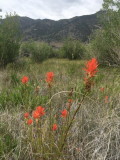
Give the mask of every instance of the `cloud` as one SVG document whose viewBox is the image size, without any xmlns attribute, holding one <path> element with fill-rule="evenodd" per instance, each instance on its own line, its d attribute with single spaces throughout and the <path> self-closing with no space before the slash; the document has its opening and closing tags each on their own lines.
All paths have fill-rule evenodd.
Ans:
<svg viewBox="0 0 120 160">
<path fill-rule="evenodd" d="M 2 15 L 5 15 L 6 12 L 12 12 L 13 14 L 14 10 L 18 15 L 23 16 L 27 16 L 31 18 L 38 19 L 44 19 L 44 18 L 57 20 L 59 19 L 63 19 L 70 18 L 75 16 L 79 16 L 89 14 L 95 13 L 95 12 L 99 11 L 102 6 L 103 0 L 0 0 L 0 9 L 2 9 L 3 10 Z M 1 15 L 1 11 L 0 13 Z"/>
</svg>

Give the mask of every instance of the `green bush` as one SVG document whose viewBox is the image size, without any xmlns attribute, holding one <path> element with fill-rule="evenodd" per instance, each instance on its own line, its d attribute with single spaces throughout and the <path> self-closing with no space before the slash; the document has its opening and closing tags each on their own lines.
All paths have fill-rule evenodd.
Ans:
<svg viewBox="0 0 120 160">
<path fill-rule="evenodd" d="M 113 65 L 117 64 L 116 65 L 120 63 L 120 61 L 119 56 L 117 51 L 116 53 L 115 49 L 114 51 L 115 47 L 116 46 L 112 45 L 112 41 L 108 38 L 105 31 L 104 30 L 100 30 L 96 31 L 96 32 L 94 36 L 94 38 L 91 42 L 92 51 L 93 51 L 95 58 L 96 56 L 100 64 L 105 65 Z"/>
<path fill-rule="evenodd" d="M 6 15 L 6 17 L 3 21 L 1 18 L 0 31 L 0 65 L 3 66 L 8 65 L 6 64 L 11 63 L 15 61 L 19 54 L 20 42 L 20 34 L 18 18 L 16 15 L 9 14 L 11 15 Z"/>
<path fill-rule="evenodd" d="M 67 39 L 64 43 L 62 49 L 64 59 L 65 58 L 67 58 L 71 60 L 76 59 L 82 59 L 84 55 L 85 51 L 84 45 L 79 41 L 77 40 Z"/>
<path fill-rule="evenodd" d="M 95 55 L 93 51 L 91 43 L 89 43 L 85 45 L 85 49 L 86 51 L 84 55 L 84 59 L 88 60 L 93 58 L 94 56 L 95 58 Z"/>
<path fill-rule="evenodd" d="M 49 58 L 59 58 L 59 50 L 52 49 L 52 50 L 49 55 Z"/>
<path fill-rule="evenodd" d="M 26 55 L 24 54 L 30 55 L 31 53 L 33 42 L 31 41 L 27 41 L 29 42 L 23 42 L 20 47 L 20 55 L 22 56 Z"/>
<path fill-rule="evenodd" d="M 53 50 L 52 51 L 52 47 L 45 43 L 39 43 L 35 42 L 31 44 L 31 56 L 32 60 L 39 63 L 40 62 L 42 62 L 48 58 L 49 58 L 50 54 L 52 54 Z"/>
</svg>

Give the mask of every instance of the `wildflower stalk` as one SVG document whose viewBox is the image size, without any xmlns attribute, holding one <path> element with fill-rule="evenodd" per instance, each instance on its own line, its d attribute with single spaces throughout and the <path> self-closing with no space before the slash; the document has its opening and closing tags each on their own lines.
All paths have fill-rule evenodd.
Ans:
<svg viewBox="0 0 120 160">
<path fill-rule="evenodd" d="M 87 94 L 87 91 L 86 94 L 84 94 L 82 99 L 78 107 L 74 113 L 74 114 L 66 130 L 64 137 L 63 142 L 60 147 L 60 153 L 61 153 L 65 144 L 65 142 L 67 138 L 68 133 L 72 125 L 76 115 L 78 112 L 82 104 L 82 103 L 84 100 Z"/>
<path fill-rule="evenodd" d="M 52 110 L 51 101 L 49 106 L 50 108 L 50 128 L 51 126 L 52 114 L 51 115 L 52 111 L 51 113 Z M 52 94 L 51 92 L 51 88 L 49 88 L 49 93 L 50 99 Z"/>
<path fill-rule="evenodd" d="M 50 127 L 49 136 L 50 142 L 52 139 L 51 129 L 52 127 L 52 106 L 50 101 L 49 107 L 50 109 L 49 114 L 50 112 L 50 117 L 49 122 L 50 120 Z M 52 95 L 51 90 L 51 85 L 49 88 L 49 93 L 50 99 Z M 50 150 L 52 153 L 52 143 L 50 143 Z"/>
<path fill-rule="evenodd" d="M 52 84 L 54 77 L 54 73 L 52 72 L 47 72 L 46 75 L 46 81 L 48 84 L 49 92 L 50 100 L 52 96 L 51 92 Z M 51 105 L 51 101 L 50 103 L 50 107 L 49 105 L 50 109 L 50 130 L 52 126 L 51 123 L 52 118 L 51 109 L 52 111 Z"/>
</svg>

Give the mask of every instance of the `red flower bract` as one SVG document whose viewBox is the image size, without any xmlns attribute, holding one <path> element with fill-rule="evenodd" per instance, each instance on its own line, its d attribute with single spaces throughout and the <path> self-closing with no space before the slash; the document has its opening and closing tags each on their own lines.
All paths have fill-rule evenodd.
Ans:
<svg viewBox="0 0 120 160">
<path fill-rule="evenodd" d="M 29 113 L 27 112 L 25 113 L 24 114 L 24 118 L 28 118 L 29 117 Z"/>
<path fill-rule="evenodd" d="M 51 83 L 52 82 L 54 77 L 54 73 L 52 72 L 47 72 L 46 75 L 46 81 L 47 83 Z"/>
<path fill-rule="evenodd" d="M 87 67 L 83 69 L 86 71 L 86 75 L 84 79 L 85 84 L 85 88 L 88 93 L 91 89 L 92 85 L 94 85 L 94 83 L 92 77 L 94 77 L 97 71 L 98 63 L 96 59 L 97 58 L 93 58 L 87 62 L 85 67 Z"/>
<path fill-rule="evenodd" d="M 29 81 L 29 78 L 26 76 L 24 76 L 21 80 L 22 83 L 25 84 Z"/>
<path fill-rule="evenodd" d="M 27 122 L 28 125 L 31 125 L 33 122 L 32 118 L 31 120 L 30 118 Z"/>
<path fill-rule="evenodd" d="M 98 63 L 96 59 L 97 58 L 93 58 L 86 63 L 86 68 L 84 68 L 84 69 L 89 77 L 91 77 L 95 76 L 95 75 L 97 71 Z"/>
<path fill-rule="evenodd" d="M 100 91 L 103 92 L 104 90 L 104 88 L 100 88 Z"/>
<path fill-rule="evenodd" d="M 40 113 L 36 110 L 34 111 L 33 111 L 32 115 L 34 119 L 38 119 L 40 117 Z"/>
<path fill-rule="evenodd" d="M 67 118 L 66 117 L 68 114 L 68 112 L 65 108 L 62 112 L 61 110 L 61 117 Z"/>
<path fill-rule="evenodd" d="M 52 129 L 54 131 L 56 131 L 58 128 L 57 124 L 53 124 Z"/>
<path fill-rule="evenodd" d="M 105 96 L 105 103 L 108 103 L 108 96 Z"/>
<path fill-rule="evenodd" d="M 38 106 L 37 108 L 36 106 L 36 111 L 41 115 L 39 116 L 43 116 L 45 114 L 44 109 L 42 106 Z"/>
</svg>

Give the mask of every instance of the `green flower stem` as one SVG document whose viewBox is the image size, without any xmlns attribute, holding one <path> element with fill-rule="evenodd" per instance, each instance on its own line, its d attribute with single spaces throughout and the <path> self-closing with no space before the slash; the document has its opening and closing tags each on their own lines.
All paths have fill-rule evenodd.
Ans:
<svg viewBox="0 0 120 160">
<path fill-rule="evenodd" d="M 85 94 L 82 99 L 81 102 L 78 107 L 74 113 L 74 114 L 66 130 L 63 141 L 62 145 L 60 147 L 60 151 L 61 153 L 65 144 L 66 139 L 69 131 L 72 125 L 76 115 L 80 108 L 82 104 L 82 103 L 84 100 L 86 96 L 86 94 Z"/>
</svg>

